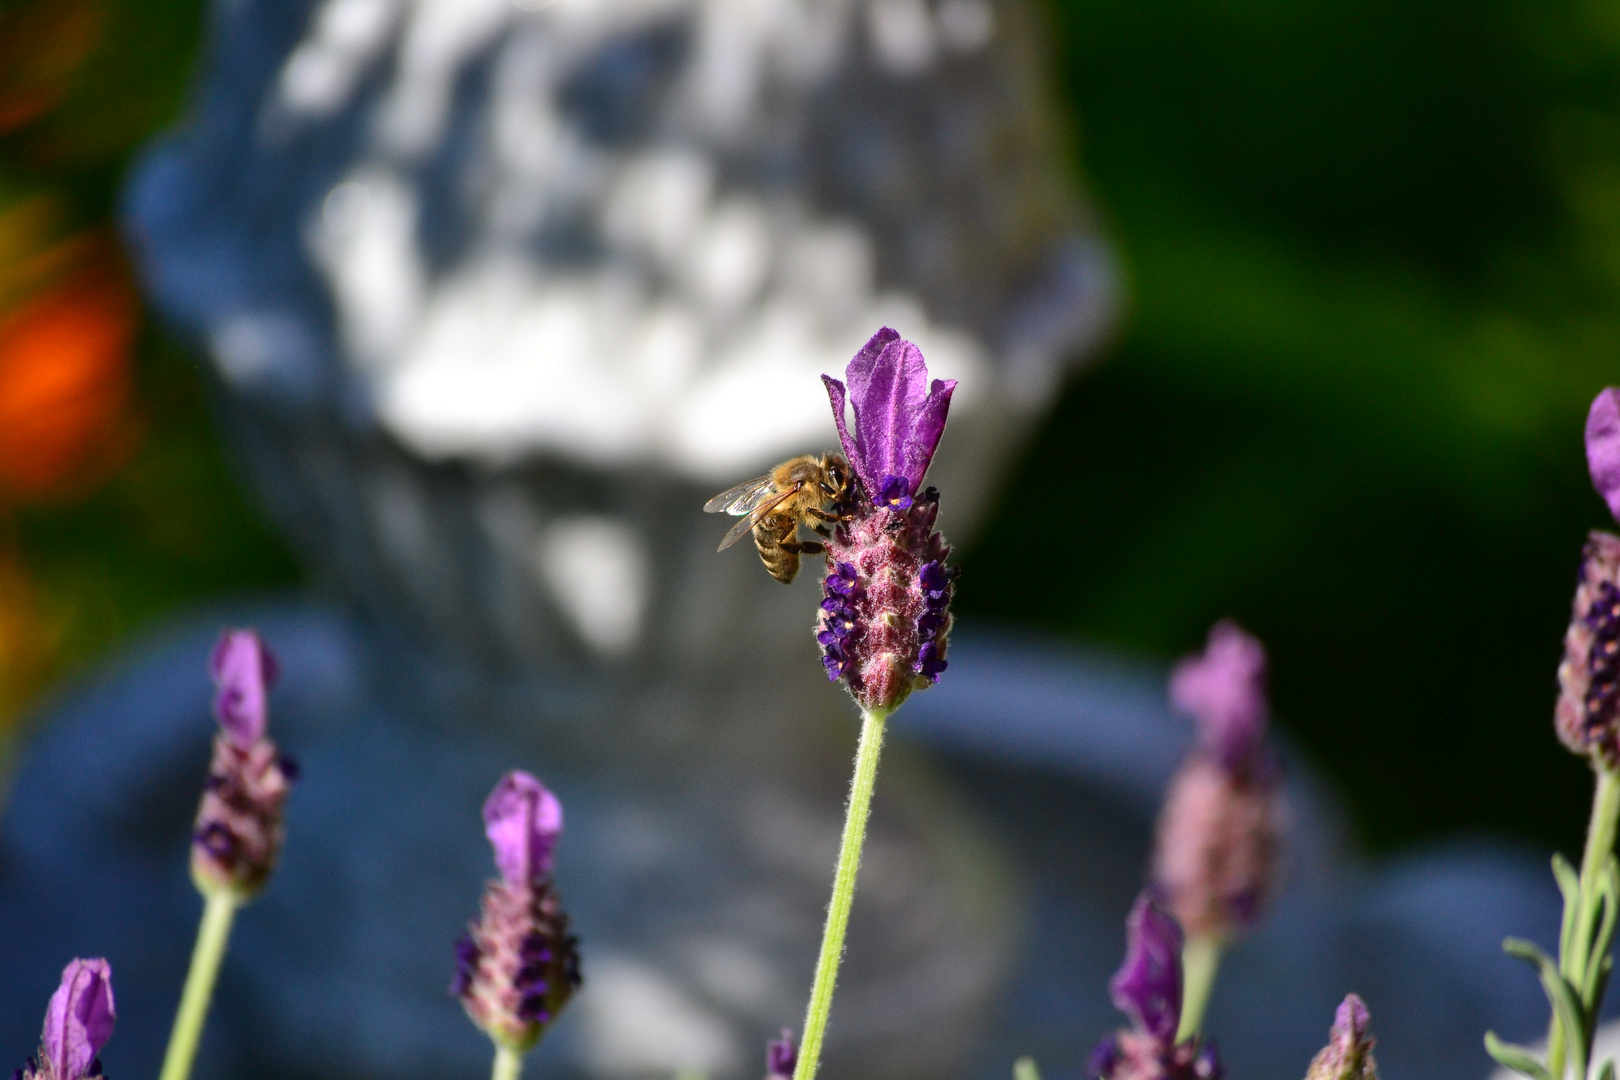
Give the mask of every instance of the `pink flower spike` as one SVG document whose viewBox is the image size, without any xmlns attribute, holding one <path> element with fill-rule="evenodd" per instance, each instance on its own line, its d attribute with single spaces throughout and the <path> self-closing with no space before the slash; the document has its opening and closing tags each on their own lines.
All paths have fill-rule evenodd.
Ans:
<svg viewBox="0 0 1620 1080">
<path fill-rule="evenodd" d="M 246 750 L 263 739 L 267 724 L 267 694 L 278 673 L 276 661 L 255 631 L 234 629 L 223 632 L 210 657 L 210 673 L 218 688 L 214 706 L 216 718 L 238 748 Z"/>
<path fill-rule="evenodd" d="M 1377 1080 L 1378 1072 L 1372 1052 L 1375 1041 L 1370 1034 L 1370 1014 L 1360 998 L 1354 993 L 1347 995 L 1336 1011 L 1335 1021 L 1330 1031 L 1329 1044 L 1318 1053 L 1309 1066 L 1306 1080 Z"/>
<path fill-rule="evenodd" d="M 1244 769 L 1259 748 L 1269 714 L 1267 691 L 1268 669 L 1266 653 L 1261 643 L 1231 620 L 1222 620 L 1211 629 L 1204 653 L 1186 658 L 1176 665 L 1171 678 L 1171 699 L 1175 707 L 1195 718 L 1204 748 L 1231 771 Z"/>
<path fill-rule="evenodd" d="M 1595 489 L 1604 499 L 1613 516 L 1620 521 L 1620 389 L 1608 386 L 1597 395 L 1590 408 L 1585 430 L 1585 443 L 1590 476 Z"/>
<path fill-rule="evenodd" d="M 496 862 L 504 879 L 513 885 L 526 884 L 544 878 L 551 871 L 554 848 L 563 826 L 561 803 L 534 776 L 520 769 L 505 774 L 486 802 L 483 811 L 487 836 L 494 849 Z"/>
<path fill-rule="evenodd" d="M 42 1036 L 41 1048 L 47 1069 L 53 1070 L 55 1080 L 80 1080 L 91 1075 L 99 1053 L 112 1034 L 116 1014 L 111 982 L 110 966 L 106 959 L 75 959 L 65 967 L 60 985 L 50 1000 Z"/>
</svg>

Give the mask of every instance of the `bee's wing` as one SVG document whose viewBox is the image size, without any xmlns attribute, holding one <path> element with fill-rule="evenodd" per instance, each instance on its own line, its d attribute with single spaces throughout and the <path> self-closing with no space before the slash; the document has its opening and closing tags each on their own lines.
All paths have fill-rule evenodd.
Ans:
<svg viewBox="0 0 1620 1080">
<path fill-rule="evenodd" d="M 705 512 L 738 515 L 748 514 L 775 490 L 770 476 L 766 475 L 744 482 L 710 499 L 703 507 Z"/>
<path fill-rule="evenodd" d="M 800 485 L 795 485 L 759 503 L 735 524 L 722 540 L 717 550 L 722 551 L 736 543 L 766 516 L 798 491 Z M 733 511 L 739 513 L 743 511 Z"/>
</svg>

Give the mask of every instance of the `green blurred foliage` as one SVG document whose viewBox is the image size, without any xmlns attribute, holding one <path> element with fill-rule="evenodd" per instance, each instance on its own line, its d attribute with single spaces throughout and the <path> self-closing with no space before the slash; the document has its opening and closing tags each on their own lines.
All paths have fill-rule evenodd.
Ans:
<svg viewBox="0 0 1620 1080">
<path fill-rule="evenodd" d="M 143 434 L 139 448 L 118 474 L 92 492 L 14 509 L 4 527 L 20 548 L 23 567 L 36 587 L 44 625 L 58 629 L 50 668 L 70 672 L 188 603 L 225 593 L 284 586 L 299 580 L 298 566 L 239 486 L 213 431 L 201 378 L 194 364 L 149 324 L 137 339 L 135 420 Z M 108 0 L 100 4 L 96 45 L 50 113 L 0 139 L 0 211 L 22 199 L 46 195 L 61 215 L 64 232 L 105 227 L 115 208 L 122 178 L 134 154 L 154 132 L 179 117 L 203 23 L 205 4 L 198 0 Z M 0 0 L 0 14 L 18 8 L 22 0 Z"/>
<path fill-rule="evenodd" d="M 1364 838 L 1380 849 L 1455 830 L 1490 828 L 1575 848 L 1591 786 L 1550 730 L 1557 664 L 1584 530 L 1613 523 L 1586 479 L 1581 430 L 1591 396 L 1620 372 L 1620 7 L 1572 0 L 1329 0 L 1242 4 L 1219 0 L 1053 0 L 1063 85 L 1081 118 L 1084 167 L 1125 263 L 1133 305 L 1109 360 L 1071 387 L 1026 458 L 989 532 L 969 555 L 961 599 L 966 613 L 1036 621 L 1085 638 L 1169 656 L 1196 648 L 1213 619 L 1231 614 L 1265 638 L 1273 654 L 1276 710 L 1285 729 L 1345 789 Z"/>
</svg>

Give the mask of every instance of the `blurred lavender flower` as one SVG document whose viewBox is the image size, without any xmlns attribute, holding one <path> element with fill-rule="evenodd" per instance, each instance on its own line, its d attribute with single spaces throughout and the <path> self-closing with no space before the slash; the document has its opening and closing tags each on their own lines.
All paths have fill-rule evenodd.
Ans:
<svg viewBox="0 0 1620 1080">
<path fill-rule="evenodd" d="M 848 383 L 823 375 L 841 442 L 856 478 L 856 497 L 827 543 L 827 572 L 817 636 L 829 678 L 842 681 L 863 709 L 893 710 L 914 690 L 934 684 L 947 666 L 945 655 L 951 619 L 948 609 L 957 571 L 945 565 L 951 549 L 933 528 L 939 510 L 937 489 L 919 489 L 945 425 L 955 380 L 930 380 L 920 349 L 884 327 L 853 357 L 846 370 Z M 845 423 L 846 400 L 854 405 L 854 434 Z"/>
<path fill-rule="evenodd" d="M 1269 711 L 1266 692 L 1267 658 L 1261 643 L 1229 620 L 1212 628 L 1204 654 L 1180 661 L 1170 680 L 1172 703 L 1196 719 L 1200 741 L 1173 781 L 1160 818 L 1152 878 L 1161 898 L 1191 937 L 1220 939 L 1250 927 L 1258 920 L 1274 883 L 1274 867 L 1283 820 L 1276 765 L 1263 740 Z"/>
<path fill-rule="evenodd" d="M 1589 757 L 1609 770 L 1620 769 L 1620 536 L 1593 530 L 1585 544 L 1570 626 L 1565 636 L 1565 655 L 1558 671 L 1560 694 L 1555 710 L 1555 727 L 1561 741 L 1573 752 Z M 1592 483 L 1616 517 L 1620 520 L 1620 390 L 1610 387 L 1598 394 L 1591 407 L 1586 427 L 1586 449 Z"/>
<path fill-rule="evenodd" d="M 766 1080 L 791 1080 L 796 1067 L 798 1057 L 792 1029 L 784 1028 L 780 1039 L 769 1041 L 767 1049 L 767 1071 Z"/>
<path fill-rule="evenodd" d="M 1377 1066 L 1372 1053 L 1375 1041 L 1370 1034 L 1370 1014 L 1360 998 L 1352 992 L 1338 1007 L 1327 1045 L 1312 1060 L 1305 1080 L 1378 1080 Z"/>
<path fill-rule="evenodd" d="M 112 1034 L 116 1013 L 111 982 L 110 966 L 106 959 L 74 959 L 64 969 L 60 985 L 50 1000 L 38 1055 L 13 1073 L 13 1080 L 103 1080 L 102 1067 L 98 1055 Z"/>
<path fill-rule="evenodd" d="M 558 800 L 533 775 L 516 770 L 503 777 L 487 800 L 482 813 L 501 877 L 486 886 L 480 919 L 455 943 L 457 972 L 450 991 L 461 1000 L 471 1020 L 500 1046 L 522 1054 L 534 1045 L 581 984 L 576 940 L 568 931 L 568 920 L 550 883 L 553 850 L 562 829 L 562 809 Z"/>
<path fill-rule="evenodd" d="M 1214 1041 L 1189 1038 L 1177 1044 L 1175 1037 L 1182 1013 L 1182 931 L 1177 922 L 1145 893 L 1137 899 L 1127 919 L 1127 954 L 1122 966 L 1109 983 L 1114 1005 L 1131 1018 L 1132 1027 L 1105 1038 L 1092 1053 L 1088 1070 L 1091 1080 L 1220 1080 L 1224 1075 Z"/>
<path fill-rule="evenodd" d="M 278 672 L 274 659 L 253 630 L 229 630 L 223 633 L 210 658 L 210 672 L 218 687 L 214 711 L 222 729 L 215 735 L 213 757 L 193 832 L 191 863 L 193 878 L 205 894 L 227 889 L 243 900 L 260 890 L 275 867 L 284 835 L 283 805 L 297 768 L 266 735 L 268 718 L 267 693 Z"/>
</svg>

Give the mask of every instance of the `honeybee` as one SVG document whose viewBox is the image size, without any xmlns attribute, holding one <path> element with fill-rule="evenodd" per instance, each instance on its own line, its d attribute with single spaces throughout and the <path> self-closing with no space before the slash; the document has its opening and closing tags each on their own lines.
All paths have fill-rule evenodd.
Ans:
<svg viewBox="0 0 1620 1080">
<path fill-rule="evenodd" d="M 799 541 L 797 532 L 802 524 L 827 537 L 829 523 L 845 519 L 839 511 L 851 495 L 852 475 L 844 458 L 837 453 L 798 456 L 773 468 L 767 475 L 742 483 L 712 498 L 704 506 L 705 512 L 734 514 L 742 517 L 725 536 L 717 549 L 723 551 L 751 531 L 761 560 L 772 577 L 785 584 L 792 583 L 798 571 L 801 555 L 821 554 L 826 549 L 820 541 Z"/>
</svg>

